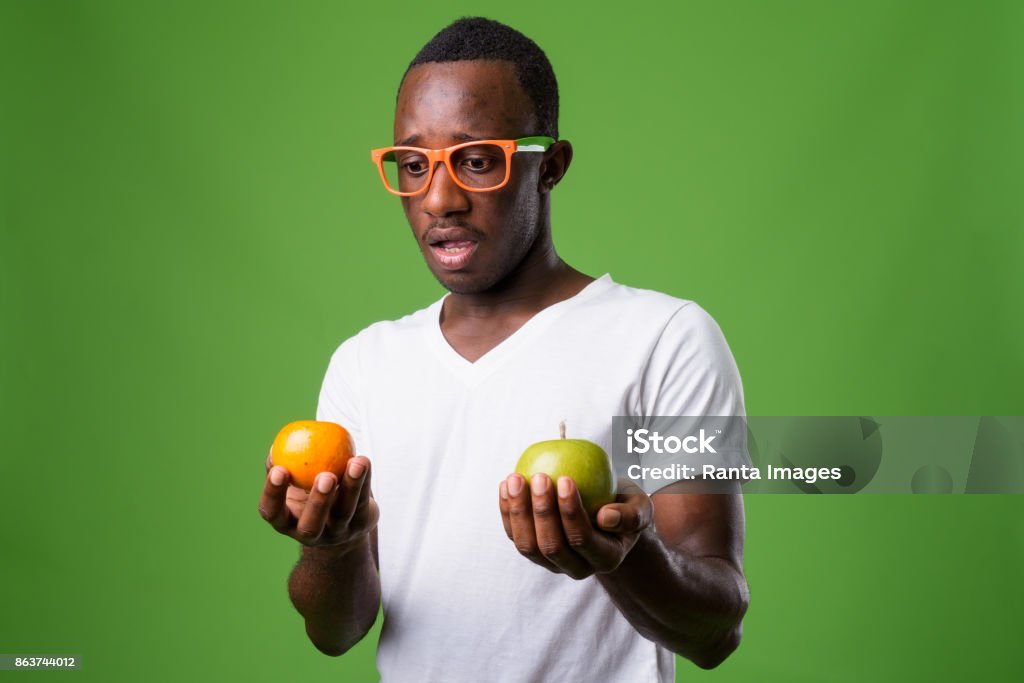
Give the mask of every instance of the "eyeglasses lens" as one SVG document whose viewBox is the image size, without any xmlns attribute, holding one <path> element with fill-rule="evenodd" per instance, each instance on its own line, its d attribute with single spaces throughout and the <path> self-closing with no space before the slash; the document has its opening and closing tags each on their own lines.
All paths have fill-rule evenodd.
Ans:
<svg viewBox="0 0 1024 683">
<path fill-rule="evenodd" d="M 452 153 L 450 161 L 458 180 L 465 186 L 475 189 L 484 190 L 499 186 L 504 182 L 506 175 L 506 159 L 504 150 L 499 145 L 481 144 L 461 148 Z M 414 150 L 397 150 L 385 157 L 383 166 L 389 187 L 400 192 L 416 192 L 422 189 L 429 175 L 429 162 L 425 155 Z M 441 169 L 435 169 L 436 174 Z"/>
</svg>

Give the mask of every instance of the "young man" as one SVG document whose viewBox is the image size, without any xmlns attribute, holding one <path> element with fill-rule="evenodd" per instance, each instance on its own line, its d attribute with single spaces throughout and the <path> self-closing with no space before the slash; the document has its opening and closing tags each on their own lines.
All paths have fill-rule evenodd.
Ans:
<svg viewBox="0 0 1024 683">
<path fill-rule="evenodd" d="M 359 452 L 340 481 L 324 472 L 307 498 L 278 466 L 269 470 L 259 510 L 271 526 L 303 543 L 301 558 L 290 578 L 289 591 L 314 645 L 327 654 L 342 654 L 369 632 L 382 599 L 385 616 L 376 660 L 383 681 L 674 681 L 674 652 L 710 669 L 736 649 L 748 598 L 742 569 L 743 515 L 741 496 L 635 491 L 600 509 L 594 524 L 582 510 L 573 480 L 508 475 L 528 444 L 554 437 L 559 420 L 566 419 L 571 435 L 609 447 L 612 415 L 743 415 L 742 387 L 731 354 L 715 322 L 695 303 L 617 284 L 606 275 L 596 280 L 569 267 L 553 249 L 550 222 L 550 194 L 571 165 L 572 147 L 558 137 L 556 80 L 544 53 L 524 35 L 488 19 L 462 19 L 443 30 L 414 58 L 399 88 L 393 146 L 372 152 L 386 188 L 398 195 L 429 269 L 451 294 L 402 320 L 374 324 L 338 347 L 323 382 L 317 417 L 347 426 Z"/>
</svg>

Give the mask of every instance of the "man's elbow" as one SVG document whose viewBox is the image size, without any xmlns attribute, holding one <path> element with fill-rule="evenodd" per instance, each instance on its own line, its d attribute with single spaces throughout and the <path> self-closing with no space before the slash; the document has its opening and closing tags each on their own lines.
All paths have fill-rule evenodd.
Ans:
<svg viewBox="0 0 1024 683">
<path fill-rule="evenodd" d="M 690 660 L 701 669 L 709 670 L 717 667 L 729 657 L 739 646 L 742 636 L 742 626 L 738 625 L 730 631 L 713 647 L 698 653 L 694 653 L 689 656 Z"/>
<path fill-rule="evenodd" d="M 318 637 L 311 633 L 307 630 L 307 634 L 311 643 L 320 652 L 328 656 L 337 657 L 345 654 L 361 640 L 361 638 L 352 638 L 345 640 L 331 640 Z"/>
<path fill-rule="evenodd" d="M 323 654 L 333 657 L 337 657 L 345 654 L 361 641 L 370 631 L 374 623 L 375 619 L 361 625 L 357 631 L 342 635 L 336 634 L 326 635 L 318 632 L 306 624 L 306 633 L 313 646 Z"/>
<path fill-rule="evenodd" d="M 310 641 L 319 652 L 328 656 L 335 657 L 341 656 L 348 652 L 355 643 L 347 644 L 333 643 L 315 640 L 310 636 Z"/>
<path fill-rule="evenodd" d="M 680 652 L 681 655 L 687 657 L 700 668 L 707 670 L 715 668 L 727 659 L 739 646 L 742 639 L 742 621 L 749 606 L 749 592 L 744 581 L 741 587 L 733 613 L 733 617 L 727 629 L 723 632 L 706 647 L 697 652 L 685 653 Z"/>
</svg>

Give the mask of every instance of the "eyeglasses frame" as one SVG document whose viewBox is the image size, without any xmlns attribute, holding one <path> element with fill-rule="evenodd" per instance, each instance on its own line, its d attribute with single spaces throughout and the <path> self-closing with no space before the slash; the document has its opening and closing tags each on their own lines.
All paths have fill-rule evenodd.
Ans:
<svg viewBox="0 0 1024 683">
<path fill-rule="evenodd" d="M 435 168 L 439 162 L 444 164 L 450 177 L 461 189 L 471 192 L 489 192 L 501 189 L 508 183 L 511 173 L 512 155 L 517 152 L 546 152 L 556 141 L 552 138 L 545 136 L 531 136 L 517 139 L 487 140 L 475 140 L 440 149 L 431 149 L 408 146 L 395 146 L 375 149 L 371 150 L 371 159 L 377 167 L 385 187 L 392 194 L 403 197 L 415 196 L 426 192 L 431 184 Z M 484 188 L 474 188 L 466 185 L 460 181 L 450 162 L 452 154 L 461 149 L 482 144 L 492 144 L 500 147 L 505 152 L 505 176 L 502 182 L 494 187 Z M 421 153 L 427 158 L 429 165 L 427 178 L 422 187 L 414 192 L 402 192 L 389 186 L 384 169 L 384 162 L 393 161 L 395 151 L 413 151 Z"/>
</svg>

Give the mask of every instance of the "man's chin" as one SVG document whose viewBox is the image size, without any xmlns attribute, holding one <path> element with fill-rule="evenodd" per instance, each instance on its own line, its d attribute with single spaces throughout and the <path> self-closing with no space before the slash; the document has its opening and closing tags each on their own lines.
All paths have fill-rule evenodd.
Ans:
<svg viewBox="0 0 1024 683">
<path fill-rule="evenodd" d="M 454 294 L 466 295 L 477 294 L 487 290 L 488 286 L 483 286 L 473 278 L 457 273 L 446 272 L 442 274 L 434 273 L 435 278 L 445 289 Z"/>
<path fill-rule="evenodd" d="M 441 286 L 453 294 L 464 295 L 471 295 L 484 293 L 493 287 L 499 278 L 489 277 L 485 274 L 460 271 L 450 271 L 444 270 L 439 272 L 432 269 L 432 273 Z"/>
</svg>

